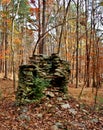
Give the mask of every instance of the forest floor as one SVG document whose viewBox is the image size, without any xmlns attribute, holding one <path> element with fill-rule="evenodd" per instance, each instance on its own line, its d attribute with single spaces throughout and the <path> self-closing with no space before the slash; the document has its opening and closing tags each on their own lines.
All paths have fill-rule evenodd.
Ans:
<svg viewBox="0 0 103 130">
<path fill-rule="evenodd" d="M 97 99 L 98 104 L 96 105 L 94 110 L 94 104 L 95 90 L 93 94 L 91 88 L 84 88 L 81 98 L 82 99 L 78 99 L 78 95 L 79 95 L 82 88 L 74 88 L 70 87 L 68 88 L 69 92 L 68 96 L 61 93 L 53 92 L 50 97 L 45 97 L 38 103 L 34 103 L 24 106 L 17 106 L 15 102 L 15 96 L 13 90 L 12 80 L 10 79 L 6 80 L 0 79 L 0 130 L 103 130 L 103 89 L 99 89 Z"/>
</svg>

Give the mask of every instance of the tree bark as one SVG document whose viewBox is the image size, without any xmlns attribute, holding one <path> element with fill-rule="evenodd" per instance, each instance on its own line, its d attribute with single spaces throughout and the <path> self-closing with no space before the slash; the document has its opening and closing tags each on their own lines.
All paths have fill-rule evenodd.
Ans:
<svg viewBox="0 0 103 130">
<path fill-rule="evenodd" d="M 46 2 L 47 1 L 43 0 L 43 4 L 42 13 L 42 29 L 41 27 L 42 31 L 41 29 L 42 33 L 42 38 L 45 32 L 45 16 L 46 6 Z M 39 54 L 43 54 L 44 52 L 44 45 L 45 41 L 43 37 L 41 41 L 39 44 Z"/>
</svg>

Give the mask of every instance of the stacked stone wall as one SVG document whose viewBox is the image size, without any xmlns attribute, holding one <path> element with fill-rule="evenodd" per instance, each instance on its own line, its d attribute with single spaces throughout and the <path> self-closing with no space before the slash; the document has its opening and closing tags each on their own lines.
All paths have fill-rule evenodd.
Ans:
<svg viewBox="0 0 103 130">
<path fill-rule="evenodd" d="M 48 88 L 56 88 L 61 92 L 67 92 L 67 85 L 69 80 L 70 72 L 70 63 L 60 59 L 60 57 L 56 54 L 52 54 L 52 55 L 48 57 L 49 56 L 39 55 L 35 55 L 32 57 L 30 57 L 30 60 L 28 65 L 21 65 L 19 68 L 19 78 L 17 91 L 16 96 L 17 101 L 21 103 L 29 102 L 33 101 L 37 99 L 36 95 L 39 95 L 36 93 L 45 93 L 45 85 L 47 89 Z M 41 91 L 36 91 L 39 89 L 41 89 Z M 37 90 L 36 88 L 37 86 Z M 38 79 L 40 80 L 37 80 Z"/>
</svg>

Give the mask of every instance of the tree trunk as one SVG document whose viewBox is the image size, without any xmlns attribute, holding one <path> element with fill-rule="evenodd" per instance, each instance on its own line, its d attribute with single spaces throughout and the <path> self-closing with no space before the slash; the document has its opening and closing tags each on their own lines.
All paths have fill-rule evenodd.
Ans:
<svg viewBox="0 0 103 130">
<path fill-rule="evenodd" d="M 45 30 L 45 16 L 46 6 L 46 2 L 47 1 L 43 0 L 43 4 L 42 13 L 42 29 L 41 27 L 42 31 L 41 29 L 42 33 L 42 37 L 44 36 Z M 39 54 L 43 54 L 44 52 L 44 42 L 45 44 L 44 38 L 42 38 L 41 42 L 39 44 Z"/>
<path fill-rule="evenodd" d="M 79 41 L 79 0 L 77 2 L 77 14 L 76 27 L 76 37 L 77 35 L 76 39 L 77 43 L 76 44 L 76 89 L 78 86 L 78 71 L 79 73 L 78 68 L 78 55 Z"/>
<path fill-rule="evenodd" d="M 8 29 L 7 24 L 7 18 L 6 16 L 4 23 L 5 30 L 4 35 L 4 40 L 5 46 L 4 44 L 5 48 L 4 47 L 5 55 L 5 61 L 3 62 L 5 62 L 4 66 L 5 64 L 4 69 L 5 67 L 4 78 L 7 79 L 8 77 L 8 67 L 7 69 L 8 64 L 7 59 L 7 54 L 8 44 L 7 37 L 8 39 L 7 29 L 8 31 L 7 27 Z M 7 5 L 5 9 L 6 11 L 7 13 L 7 7 L 8 9 Z"/>
</svg>

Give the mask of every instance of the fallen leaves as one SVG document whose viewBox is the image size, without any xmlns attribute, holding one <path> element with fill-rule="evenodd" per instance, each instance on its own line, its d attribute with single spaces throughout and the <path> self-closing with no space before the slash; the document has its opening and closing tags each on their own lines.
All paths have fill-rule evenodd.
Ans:
<svg viewBox="0 0 103 130">
<path fill-rule="evenodd" d="M 38 102 L 23 106 L 16 106 L 15 102 L 16 101 L 11 98 L 7 98 L 0 102 L 0 130 L 102 130 L 103 128 L 103 108 L 102 106 L 100 111 L 95 110 L 95 111 L 92 110 L 92 106 L 88 106 L 81 103 L 80 103 L 70 96 L 64 95 L 64 94 L 53 91 L 53 94 L 55 94 L 51 97 L 45 97 L 39 102 Z"/>
</svg>

